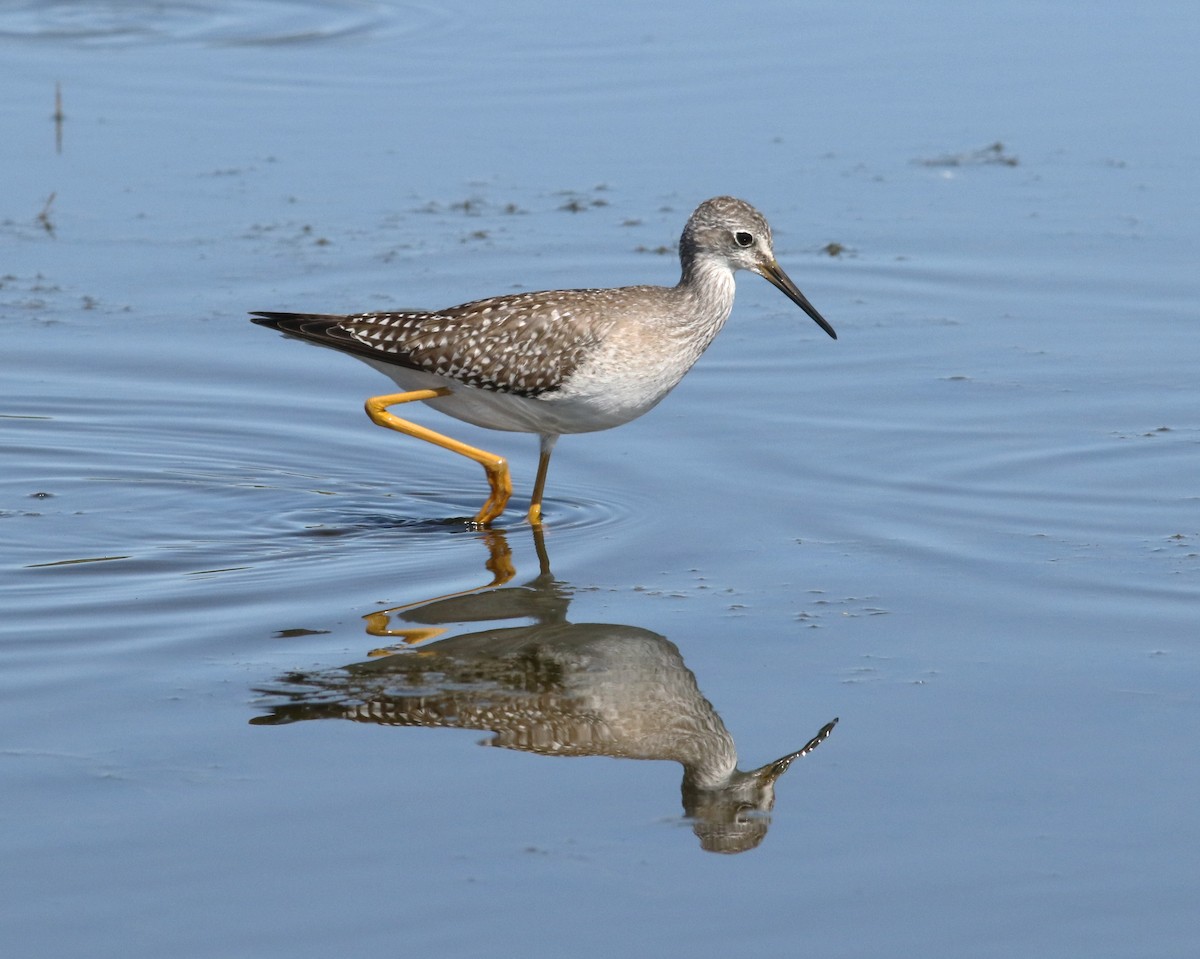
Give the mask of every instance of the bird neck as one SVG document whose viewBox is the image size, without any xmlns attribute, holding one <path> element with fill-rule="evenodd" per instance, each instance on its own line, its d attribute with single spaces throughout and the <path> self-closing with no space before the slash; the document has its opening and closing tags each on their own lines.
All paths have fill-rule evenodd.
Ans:
<svg viewBox="0 0 1200 959">
<path fill-rule="evenodd" d="M 716 257 L 696 256 L 684 260 L 681 278 L 676 290 L 690 301 L 693 307 L 692 316 L 715 328 L 714 333 L 722 326 L 732 310 L 735 288 L 734 273 L 725 261 Z"/>
</svg>

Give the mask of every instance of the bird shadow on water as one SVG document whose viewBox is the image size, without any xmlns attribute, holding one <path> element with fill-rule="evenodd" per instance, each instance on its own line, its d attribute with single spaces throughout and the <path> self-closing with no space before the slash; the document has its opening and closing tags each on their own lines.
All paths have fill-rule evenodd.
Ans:
<svg viewBox="0 0 1200 959">
<path fill-rule="evenodd" d="M 540 572 L 523 585 L 509 585 L 517 574 L 504 531 L 485 531 L 491 582 L 481 587 L 374 612 L 364 617 L 368 635 L 388 642 L 361 661 L 338 668 L 283 674 L 272 684 L 255 689 L 265 714 L 250 719 L 251 724 L 268 726 L 320 719 L 340 719 L 383 726 L 470 729 L 495 733 L 485 745 L 551 756 L 595 756 L 676 761 L 683 766 L 682 797 L 684 812 L 705 851 L 737 854 L 758 846 L 766 835 L 775 798 L 774 784 L 795 760 L 808 754 L 826 739 L 838 721 L 828 723 L 801 747 L 748 772 L 738 769 L 735 742 L 711 703 L 701 693 L 678 648 L 662 635 L 631 625 L 568 622 L 567 615 L 574 589 L 553 576 L 541 532 L 533 530 Z M 525 625 L 461 632 L 467 625 L 525 619 Z"/>
</svg>

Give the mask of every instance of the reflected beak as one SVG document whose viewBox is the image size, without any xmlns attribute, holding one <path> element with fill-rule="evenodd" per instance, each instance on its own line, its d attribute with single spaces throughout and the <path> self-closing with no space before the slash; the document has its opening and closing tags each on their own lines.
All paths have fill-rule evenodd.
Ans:
<svg viewBox="0 0 1200 959">
<path fill-rule="evenodd" d="M 762 266 L 760 274 L 792 300 L 832 338 L 837 340 L 837 335 L 832 327 L 813 306 L 787 275 L 774 259 Z"/>
<path fill-rule="evenodd" d="M 789 767 L 795 760 L 801 758 L 811 752 L 827 738 L 838 722 L 836 718 L 827 724 L 801 749 L 782 757 L 755 770 L 752 774 L 762 786 L 772 785 Z"/>
</svg>

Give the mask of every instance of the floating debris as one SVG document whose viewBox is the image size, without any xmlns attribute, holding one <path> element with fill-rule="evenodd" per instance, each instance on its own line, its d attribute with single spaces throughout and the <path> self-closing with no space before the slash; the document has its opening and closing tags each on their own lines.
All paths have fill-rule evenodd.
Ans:
<svg viewBox="0 0 1200 959">
<path fill-rule="evenodd" d="M 1014 155 L 1006 152 L 1003 144 L 998 141 L 988 146 L 974 151 L 916 160 L 921 165 L 931 167 L 952 167 L 976 165 L 994 165 L 1017 166 L 1020 160 Z"/>
<path fill-rule="evenodd" d="M 55 234 L 55 227 L 50 217 L 50 211 L 56 197 L 56 192 L 51 192 L 42 209 L 35 219 L 52 238 Z"/>
<path fill-rule="evenodd" d="M 55 127 L 56 153 L 62 154 L 63 124 L 65 117 L 63 110 L 62 99 L 61 82 L 56 82 L 55 87 L 55 111 L 52 116 Z"/>
</svg>

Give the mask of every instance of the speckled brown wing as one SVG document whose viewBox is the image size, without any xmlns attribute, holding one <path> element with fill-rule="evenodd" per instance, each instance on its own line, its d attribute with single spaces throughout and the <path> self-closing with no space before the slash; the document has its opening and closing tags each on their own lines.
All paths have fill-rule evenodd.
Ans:
<svg viewBox="0 0 1200 959">
<path fill-rule="evenodd" d="M 474 388 L 529 397 L 555 392 L 603 337 L 610 324 L 589 309 L 587 318 L 580 315 L 580 306 L 594 300 L 604 313 L 600 301 L 613 291 L 569 291 L 573 310 L 569 311 L 559 292 L 528 293 L 483 300 L 436 312 L 387 312 L 338 315 L 254 312 L 251 320 L 286 334 L 361 357 L 438 375 Z"/>
</svg>

